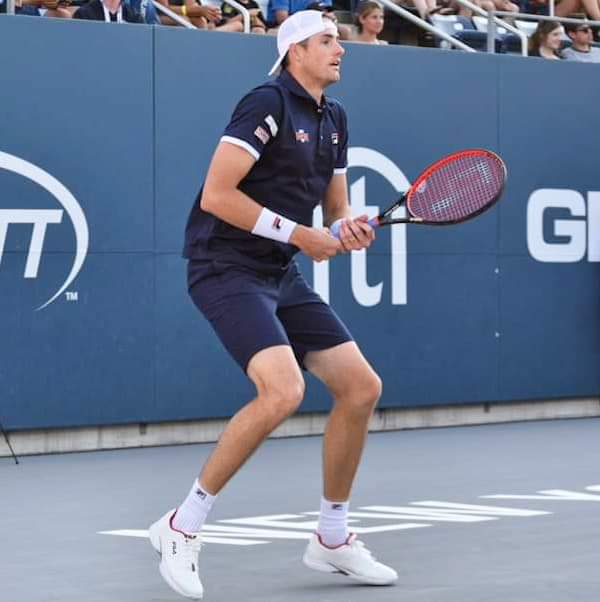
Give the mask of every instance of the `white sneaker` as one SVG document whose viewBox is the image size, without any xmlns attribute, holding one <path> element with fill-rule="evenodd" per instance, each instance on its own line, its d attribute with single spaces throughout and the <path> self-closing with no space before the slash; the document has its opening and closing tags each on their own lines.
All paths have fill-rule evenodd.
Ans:
<svg viewBox="0 0 600 602">
<path fill-rule="evenodd" d="M 188 598 L 199 599 L 203 598 L 203 587 L 198 572 L 198 557 L 201 546 L 200 533 L 187 534 L 173 528 L 171 522 L 177 510 L 171 510 L 149 528 L 149 535 L 152 546 L 161 556 L 159 570 L 163 578 L 171 588 L 179 594 Z"/>
<path fill-rule="evenodd" d="M 365 547 L 363 542 L 356 540 L 356 534 L 350 535 L 347 541 L 343 544 L 334 548 L 328 547 L 323 543 L 319 535 L 315 533 L 310 540 L 303 557 L 304 564 L 310 568 L 323 572 L 334 573 L 340 573 L 363 583 L 374 585 L 388 585 L 393 583 L 399 578 L 395 570 L 375 560 L 370 551 Z"/>
</svg>

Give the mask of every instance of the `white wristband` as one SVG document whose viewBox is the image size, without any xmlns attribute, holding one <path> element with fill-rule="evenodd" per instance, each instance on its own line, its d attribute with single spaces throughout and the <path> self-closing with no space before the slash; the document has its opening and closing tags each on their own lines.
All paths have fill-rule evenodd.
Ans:
<svg viewBox="0 0 600 602">
<path fill-rule="evenodd" d="M 285 243 L 288 243 L 291 235 L 297 223 L 279 215 L 264 207 L 261 212 L 251 232 L 256 235 Z"/>
</svg>

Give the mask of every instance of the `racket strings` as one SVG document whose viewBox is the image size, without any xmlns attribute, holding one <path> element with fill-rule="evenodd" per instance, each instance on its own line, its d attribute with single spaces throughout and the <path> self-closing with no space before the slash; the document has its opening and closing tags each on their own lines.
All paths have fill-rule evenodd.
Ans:
<svg viewBox="0 0 600 602">
<path fill-rule="evenodd" d="M 503 164 L 492 155 L 470 154 L 453 159 L 432 170 L 412 191 L 407 202 L 412 214 L 430 222 L 450 222 L 459 221 L 480 211 L 496 199 L 503 186 L 505 175 Z"/>
</svg>

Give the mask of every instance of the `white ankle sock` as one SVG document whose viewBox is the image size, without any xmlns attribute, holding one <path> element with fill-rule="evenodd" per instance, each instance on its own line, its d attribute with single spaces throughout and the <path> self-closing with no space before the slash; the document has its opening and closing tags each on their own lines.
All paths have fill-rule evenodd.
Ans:
<svg viewBox="0 0 600 602">
<path fill-rule="evenodd" d="M 196 533 L 200 531 L 215 500 L 216 496 L 211 495 L 206 492 L 196 479 L 193 485 L 185 500 L 178 508 L 172 522 L 175 529 L 188 533 Z"/>
<path fill-rule="evenodd" d="M 347 518 L 349 506 L 349 502 L 332 502 L 322 497 L 321 503 L 319 519 L 317 531 L 325 545 L 333 547 L 345 543 L 349 535 L 347 523 Z"/>
</svg>

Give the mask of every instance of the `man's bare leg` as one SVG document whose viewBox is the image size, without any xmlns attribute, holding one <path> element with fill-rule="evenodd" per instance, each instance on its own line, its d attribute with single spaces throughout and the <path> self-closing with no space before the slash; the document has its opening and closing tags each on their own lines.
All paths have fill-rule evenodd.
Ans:
<svg viewBox="0 0 600 602">
<path fill-rule="evenodd" d="M 268 348 L 257 353 L 251 360 L 246 372 L 256 387 L 258 395 L 234 415 L 228 423 L 216 447 L 209 457 L 202 470 L 199 481 L 209 494 L 216 495 L 275 428 L 297 409 L 301 402 L 304 394 L 304 380 L 291 347 L 282 345 Z"/>
<path fill-rule="evenodd" d="M 325 384 L 334 398 L 334 405 L 325 429 L 323 448 L 323 485 L 324 497 L 331 501 L 348 501 L 367 435 L 369 420 L 381 394 L 381 381 L 353 341 L 329 349 L 308 354 L 305 360 L 306 368 Z"/>
<path fill-rule="evenodd" d="M 349 342 L 327 350 L 308 353 L 305 362 L 308 369 L 327 385 L 334 398 L 334 406 L 327 424 L 324 438 L 323 457 L 324 496 L 321 502 L 318 531 L 310 540 L 303 557 L 304 564 L 312 569 L 324 572 L 338 572 L 363 583 L 374 585 L 391 585 L 397 581 L 398 575 L 395 570 L 377 561 L 357 538 L 348 534 L 347 519 L 350 493 L 365 443 L 370 417 L 381 393 L 381 381 L 362 355 L 355 343 Z"/>
</svg>

